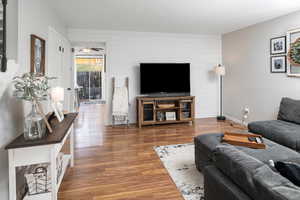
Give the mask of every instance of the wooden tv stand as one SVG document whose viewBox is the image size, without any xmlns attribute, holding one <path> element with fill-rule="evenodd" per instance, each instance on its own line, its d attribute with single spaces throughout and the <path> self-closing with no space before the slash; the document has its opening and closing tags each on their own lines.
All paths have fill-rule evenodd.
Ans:
<svg viewBox="0 0 300 200">
<path fill-rule="evenodd" d="M 195 118 L 195 96 L 180 96 L 176 97 L 137 97 L 137 124 L 140 129 L 144 125 L 170 124 L 173 123 L 194 122 Z"/>
</svg>

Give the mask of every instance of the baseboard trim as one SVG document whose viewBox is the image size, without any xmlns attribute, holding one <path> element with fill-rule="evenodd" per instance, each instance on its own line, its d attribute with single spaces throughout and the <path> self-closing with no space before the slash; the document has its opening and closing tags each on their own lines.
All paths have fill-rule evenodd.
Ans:
<svg viewBox="0 0 300 200">
<path fill-rule="evenodd" d="M 229 120 L 241 125 L 242 125 L 242 120 L 240 120 L 236 118 L 229 115 L 224 115 L 226 118 L 226 120 Z M 216 118 L 216 116 L 214 115 L 210 115 L 212 116 L 203 116 L 195 118 L 195 120 L 200 119 L 198 120 L 202 119 L 211 118 Z M 119 124 L 113 125 L 112 123 L 108 123 L 104 125 L 108 127 L 110 126 L 114 126 L 118 127 L 117 126 L 121 127 L 123 126 L 127 126 L 127 124 Z M 137 123 L 135 122 L 129 122 L 129 126 L 137 126 Z M 246 123 L 246 127 L 248 124 L 249 123 Z"/>
</svg>

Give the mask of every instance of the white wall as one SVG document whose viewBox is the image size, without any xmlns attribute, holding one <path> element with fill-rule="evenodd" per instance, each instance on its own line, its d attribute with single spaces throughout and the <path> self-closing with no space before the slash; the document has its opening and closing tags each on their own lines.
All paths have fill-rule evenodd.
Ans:
<svg viewBox="0 0 300 200">
<path fill-rule="evenodd" d="M 135 123 L 136 113 L 135 97 L 139 95 L 139 63 L 144 62 L 187 62 L 191 63 L 191 94 L 196 96 L 196 118 L 214 116 L 217 114 L 218 106 L 217 78 L 209 71 L 221 61 L 221 36 L 209 35 L 170 34 L 156 33 L 120 32 L 89 30 L 83 30 L 69 29 L 69 39 L 73 42 L 105 42 L 107 55 L 107 98 L 109 105 L 111 101 L 111 77 L 124 77 L 128 76 L 130 80 L 130 100 L 131 104 L 130 113 L 130 121 Z M 155 81 L 155 76 L 152 80 Z"/>
<path fill-rule="evenodd" d="M 285 96 L 300 99 L 300 79 L 287 77 L 286 74 L 280 74 L 270 73 L 270 39 L 274 37 L 285 35 L 289 29 L 300 28 L 300 11 L 292 14 L 271 20 L 266 22 L 251 26 L 247 28 L 223 35 L 222 38 L 222 44 L 223 62 L 227 68 L 227 73 L 225 78 L 224 99 L 224 104 L 225 114 L 240 120 L 242 113 L 242 108 L 246 106 L 250 107 L 250 121 L 257 120 L 262 120 L 275 119 L 277 114 L 281 98 Z"/>
<path fill-rule="evenodd" d="M 46 69 L 47 71 L 48 45 L 48 30 L 49 26 L 53 27 L 56 31 L 63 35 L 67 35 L 67 30 L 65 25 L 62 22 L 57 16 L 57 15 L 52 7 L 51 3 L 47 0 L 19 0 L 20 17 L 19 19 L 20 29 L 20 33 L 19 52 L 20 62 L 19 62 L 22 67 L 23 72 L 28 72 L 30 69 L 30 35 L 34 34 L 46 40 Z"/>
<path fill-rule="evenodd" d="M 18 0 L 9 0 L 7 6 L 7 49 L 7 59 L 10 59 L 17 60 L 18 52 L 17 50 L 18 46 L 18 4 Z"/>
<path fill-rule="evenodd" d="M 8 66 L 8 71 L 4 73 L 0 73 L 0 111 L 1 115 L 0 126 L 0 185 L 0 200 L 8 200 L 8 163 L 7 152 L 4 148 L 13 138 L 22 133 L 23 127 L 23 121 L 26 108 L 20 100 L 16 100 L 12 95 L 12 86 L 11 81 L 14 76 L 21 73 L 30 71 L 30 34 L 35 34 L 47 39 L 48 30 L 48 26 L 52 26 L 63 33 L 67 33 L 64 26 L 57 17 L 48 4 L 49 1 L 45 0 L 9 0 L 7 5 L 11 4 L 14 9 L 10 10 L 8 22 L 8 58 L 14 59 L 18 56 L 19 65 L 15 64 L 14 61 L 10 60 Z M 16 19 L 19 19 L 19 24 L 18 28 L 15 27 Z M 16 47 L 15 41 L 19 41 Z M 16 3 L 20 2 L 18 7 Z M 18 34 L 18 40 L 16 37 Z M 18 8 L 19 6 L 19 13 L 18 12 Z"/>
</svg>

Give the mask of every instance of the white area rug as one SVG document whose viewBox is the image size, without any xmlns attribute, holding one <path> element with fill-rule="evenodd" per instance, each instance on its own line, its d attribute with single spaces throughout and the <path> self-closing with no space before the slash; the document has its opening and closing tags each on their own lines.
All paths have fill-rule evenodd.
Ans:
<svg viewBox="0 0 300 200">
<path fill-rule="evenodd" d="M 194 144 L 177 144 L 179 145 L 158 146 L 154 148 L 175 184 L 180 191 L 185 200 L 204 200 L 204 192 L 203 175 L 196 169 L 194 155 Z"/>
</svg>

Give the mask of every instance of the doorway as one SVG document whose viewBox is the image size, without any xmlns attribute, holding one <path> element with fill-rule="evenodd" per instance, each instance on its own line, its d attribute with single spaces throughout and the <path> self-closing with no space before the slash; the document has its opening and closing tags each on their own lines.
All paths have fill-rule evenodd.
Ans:
<svg viewBox="0 0 300 200">
<path fill-rule="evenodd" d="M 75 50 L 75 62 L 76 70 L 75 77 L 77 86 L 79 90 L 78 95 L 79 101 L 82 103 L 105 103 L 105 63 L 106 65 L 105 56 L 105 51 L 102 47 L 97 48 L 77 47 Z"/>
<path fill-rule="evenodd" d="M 76 93 L 79 116 L 75 128 L 75 148 L 82 148 L 103 145 L 104 135 L 104 129 L 106 121 L 107 111 L 105 92 L 106 78 L 106 61 L 105 44 L 79 44 L 77 43 L 74 48 L 75 52 L 74 57 L 75 70 L 74 71 L 74 81 L 76 84 Z M 89 127 L 94 127 L 96 131 L 91 131 Z"/>
</svg>

